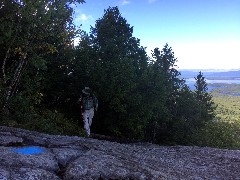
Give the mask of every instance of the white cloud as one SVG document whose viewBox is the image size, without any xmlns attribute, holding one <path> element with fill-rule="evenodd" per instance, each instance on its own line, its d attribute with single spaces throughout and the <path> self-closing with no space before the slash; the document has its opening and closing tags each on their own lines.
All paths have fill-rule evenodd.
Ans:
<svg viewBox="0 0 240 180">
<path fill-rule="evenodd" d="M 83 13 L 84 14 L 81 14 L 77 15 L 77 16 L 75 20 L 77 22 L 85 22 L 93 20 L 93 17 L 91 15 L 87 15 Z"/>
<path fill-rule="evenodd" d="M 80 20 L 83 21 L 87 21 L 88 19 L 87 15 L 83 14 L 80 15 Z"/>
<path fill-rule="evenodd" d="M 121 6 L 122 4 L 123 6 L 131 3 L 130 1 L 126 0 L 122 0 L 121 2 Z"/>
<path fill-rule="evenodd" d="M 177 42 L 179 43 L 170 42 L 168 43 L 174 53 L 174 56 L 178 59 L 177 66 L 181 69 L 240 69 L 240 55 L 239 53 L 240 41 L 236 40 L 223 40 L 221 41 L 205 41 L 195 42 Z M 154 41 L 147 41 L 144 43 L 147 47 L 147 54 L 151 57 L 151 51 L 157 46 L 161 51 L 164 45 Z"/>
<path fill-rule="evenodd" d="M 236 52 L 238 52 L 238 48 L 240 45 L 240 43 L 236 41 L 237 42 L 228 41 L 225 41 L 221 42 L 215 42 L 197 43 L 183 44 L 179 44 L 175 46 L 173 46 L 173 51 L 175 52 L 175 56 L 178 57 L 178 63 L 177 63 L 180 68 L 185 69 L 191 68 L 194 69 L 232 69 L 239 68 L 240 66 L 240 54 Z"/>
<path fill-rule="evenodd" d="M 74 44 L 76 47 L 79 43 L 81 39 L 79 38 L 81 37 L 76 37 L 74 40 Z"/>
</svg>

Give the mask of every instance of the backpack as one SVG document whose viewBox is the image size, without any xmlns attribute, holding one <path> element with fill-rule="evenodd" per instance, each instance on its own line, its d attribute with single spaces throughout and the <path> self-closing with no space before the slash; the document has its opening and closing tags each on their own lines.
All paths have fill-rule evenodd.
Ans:
<svg viewBox="0 0 240 180">
<path fill-rule="evenodd" d="M 88 110 L 92 108 L 96 108 L 98 103 L 97 99 L 94 95 L 86 96 L 84 93 L 82 96 L 82 100 L 81 100 L 82 102 L 83 110 Z"/>
</svg>

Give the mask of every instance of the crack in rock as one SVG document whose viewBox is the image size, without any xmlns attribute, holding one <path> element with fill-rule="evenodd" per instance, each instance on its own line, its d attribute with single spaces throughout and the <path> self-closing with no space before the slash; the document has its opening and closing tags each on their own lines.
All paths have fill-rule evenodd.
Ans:
<svg viewBox="0 0 240 180">
<path fill-rule="evenodd" d="M 138 180 L 156 179 L 240 179 L 240 150 L 231 150 L 203 147 L 181 146 L 160 146 L 148 143 L 123 144 L 102 140 L 72 136 L 50 135 L 27 130 L 0 126 L 0 180 L 28 180 L 36 179 L 57 180 L 62 179 L 66 180 L 93 179 L 140 179 Z M 12 150 L 35 146 L 43 149 L 42 152 L 26 154 Z"/>
</svg>

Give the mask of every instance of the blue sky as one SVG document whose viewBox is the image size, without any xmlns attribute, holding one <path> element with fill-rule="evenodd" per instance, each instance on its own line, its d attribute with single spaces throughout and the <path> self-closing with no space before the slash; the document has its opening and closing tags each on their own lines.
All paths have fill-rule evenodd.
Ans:
<svg viewBox="0 0 240 180">
<path fill-rule="evenodd" d="M 133 28 L 133 36 L 140 39 L 141 45 L 147 48 L 148 55 L 156 47 L 162 48 L 164 44 L 168 43 L 173 49 L 178 60 L 177 64 L 180 69 L 240 69 L 240 0 L 84 0 L 87 2 L 76 7 L 75 22 L 78 25 L 82 24 L 82 29 L 89 33 L 90 27 L 95 25 L 95 21 L 103 16 L 104 10 L 109 7 L 118 6 L 122 15 Z"/>
</svg>

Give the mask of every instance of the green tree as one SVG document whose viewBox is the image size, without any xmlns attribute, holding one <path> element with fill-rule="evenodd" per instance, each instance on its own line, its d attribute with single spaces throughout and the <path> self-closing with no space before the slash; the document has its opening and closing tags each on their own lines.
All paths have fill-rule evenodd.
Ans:
<svg viewBox="0 0 240 180">
<path fill-rule="evenodd" d="M 174 52 L 172 52 L 172 48 L 166 44 L 161 51 L 157 48 L 155 48 L 152 54 L 152 63 L 150 66 L 152 73 L 152 78 L 149 80 L 153 85 L 151 89 L 155 92 L 153 96 L 152 105 L 155 104 L 155 108 L 151 109 L 158 109 L 152 112 L 156 115 L 151 121 L 152 126 L 154 126 L 156 130 L 153 132 L 157 132 L 156 138 L 157 141 L 161 141 L 168 138 L 171 134 L 172 127 L 173 122 L 177 117 L 177 97 L 179 96 L 179 92 L 184 86 L 184 80 L 182 80 L 175 64 L 177 60 L 174 56 Z"/>
<path fill-rule="evenodd" d="M 198 101 L 198 108 L 200 109 L 201 113 L 201 117 L 203 121 L 208 121 L 214 118 L 215 116 L 214 111 L 216 108 L 216 107 L 212 99 L 212 95 L 207 92 L 208 88 L 207 89 L 207 84 L 202 72 L 200 70 L 199 74 L 195 78 L 196 81 L 195 86 L 196 90 L 195 91 L 195 96 Z"/>
<path fill-rule="evenodd" d="M 98 121 L 95 122 L 98 126 L 97 130 L 103 133 L 110 133 L 115 136 L 136 137 L 143 137 L 144 127 L 144 119 L 140 119 L 141 113 L 137 114 L 142 98 L 141 93 L 139 90 L 140 83 L 144 76 L 148 65 L 148 59 L 144 48 L 140 46 L 140 41 L 132 36 L 133 29 L 121 15 L 117 7 L 109 7 L 104 13 L 103 17 L 96 21 L 96 26 L 91 28 L 90 36 L 86 36 L 82 40 L 77 48 L 76 61 L 77 65 L 74 72 L 82 84 L 80 86 L 88 85 L 94 89 L 99 99 L 99 104 Z"/>
<path fill-rule="evenodd" d="M 67 54 L 65 50 L 69 48 L 73 42 L 73 39 L 77 32 L 74 24 L 73 23 L 73 10 L 71 4 L 85 2 L 82 0 L 72 0 L 54 1 L 50 0 L 46 1 L 20 0 L 12 0 L 8 1 L 2 1 L 0 7 L 1 16 L 0 17 L 0 31 L 1 35 L 0 40 L 0 46 L 1 50 L 0 57 L 2 60 L 0 64 L 1 66 L 1 80 L 0 84 L 1 102 L 0 106 L 3 114 L 8 115 L 18 114 L 19 119 L 25 119 L 26 122 L 28 118 L 19 118 L 24 115 L 32 116 L 37 114 L 36 107 L 43 109 L 41 102 L 46 95 L 43 89 L 45 89 L 49 84 L 44 83 L 50 74 L 48 74 L 54 63 L 57 62 L 55 67 L 59 69 L 67 69 L 63 62 L 59 63 L 63 54 Z"/>
<path fill-rule="evenodd" d="M 194 144 L 193 139 L 194 136 L 198 129 L 202 128 L 203 125 L 200 119 L 200 111 L 198 107 L 198 102 L 193 91 L 190 90 L 189 87 L 186 86 L 181 89 L 180 88 L 179 94 L 176 99 L 176 116 L 173 122 L 173 124 L 171 130 L 172 138 L 171 136 L 171 141 L 176 143 L 177 144 L 191 145 Z"/>
</svg>

